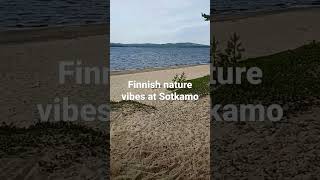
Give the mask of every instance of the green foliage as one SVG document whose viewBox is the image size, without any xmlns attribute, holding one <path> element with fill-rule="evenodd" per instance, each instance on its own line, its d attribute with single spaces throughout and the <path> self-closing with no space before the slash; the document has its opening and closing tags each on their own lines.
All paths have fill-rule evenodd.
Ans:
<svg viewBox="0 0 320 180">
<path fill-rule="evenodd" d="M 218 44 L 219 44 L 215 37 L 216 36 L 213 36 L 211 44 L 211 50 L 210 54 L 211 60 L 210 60 L 213 65 L 216 66 L 218 58 L 219 58 L 218 55 L 219 53 L 220 55 L 220 52 L 218 48 Z"/>
<path fill-rule="evenodd" d="M 173 77 L 172 82 L 182 83 L 186 82 L 186 76 L 184 72 L 180 75 L 177 74 Z"/>
<path fill-rule="evenodd" d="M 288 106 L 288 110 L 292 110 L 303 109 L 303 107 L 307 107 L 314 101 L 311 99 L 320 99 L 320 43 L 313 41 L 311 44 L 305 45 L 294 50 L 290 50 L 268 56 L 254 58 L 239 62 L 235 65 L 238 67 L 245 67 L 248 69 L 251 67 L 259 67 L 263 72 L 263 76 L 262 83 L 258 85 L 252 85 L 244 78 L 241 85 L 223 85 L 218 88 L 212 89 L 213 100 L 213 104 L 220 104 L 224 105 L 229 104 L 250 104 L 259 102 L 265 105 L 278 104 Z M 191 82 L 193 85 L 193 89 L 180 89 L 175 92 L 181 94 L 191 94 L 208 95 L 210 90 L 209 83 L 209 76 L 205 76 L 197 79 L 187 80 L 187 82 Z"/>
<path fill-rule="evenodd" d="M 242 53 L 246 49 L 242 48 L 242 44 L 240 40 L 240 36 L 235 33 L 230 37 L 230 39 L 227 44 L 227 48 L 225 49 L 225 53 L 226 53 L 229 59 L 229 62 L 233 65 L 235 65 L 242 57 Z"/>
<path fill-rule="evenodd" d="M 179 89 L 175 91 L 178 94 L 198 94 L 199 96 L 203 96 L 208 95 L 210 87 L 209 86 L 209 76 L 206 76 L 198 78 L 194 79 L 185 81 L 188 83 L 188 82 L 192 83 L 192 88 L 190 89 Z"/>
<path fill-rule="evenodd" d="M 122 101 L 118 102 L 112 101 L 110 102 L 111 108 L 112 111 L 121 110 L 121 108 L 128 106 L 132 107 L 136 110 L 155 110 L 157 109 L 153 106 L 148 105 L 140 103 L 141 102 L 133 101 Z"/>
<path fill-rule="evenodd" d="M 58 169 L 58 166 L 64 165 L 65 168 L 69 167 L 72 163 L 76 162 L 85 163 L 80 161 L 82 161 L 83 157 L 103 157 L 107 150 L 109 142 L 109 138 L 107 134 L 81 125 L 61 121 L 54 123 L 48 122 L 36 124 L 27 128 L 19 128 L 12 125 L 4 124 L 0 125 L 0 158 L 17 157 L 36 156 L 42 153 L 52 152 L 52 156 L 48 159 L 39 163 L 40 168 L 44 168 L 45 170 L 51 172 Z M 46 165 L 56 163 L 53 168 Z"/>
<path fill-rule="evenodd" d="M 216 65 L 219 66 L 234 66 L 242 57 L 242 52 L 246 51 L 245 50 L 242 46 L 242 42 L 240 40 L 240 36 L 235 33 L 232 35 L 227 43 L 227 46 L 223 53 L 218 50 L 217 44 L 216 43 L 214 48 L 216 52 Z"/>
<path fill-rule="evenodd" d="M 239 62 L 235 65 L 238 67 L 245 67 L 248 69 L 251 67 L 259 67 L 263 73 L 262 83 L 258 85 L 252 85 L 244 78 L 241 85 L 225 85 L 213 90 L 214 101 L 213 104 L 221 104 L 223 105 L 232 103 L 235 104 L 245 104 L 259 102 L 263 102 L 264 105 L 276 104 L 285 105 L 291 110 L 301 109 L 314 101 L 312 99 L 320 97 L 320 50 L 320 44 L 315 42 L 303 46 L 294 50 L 290 50 L 268 56 L 255 58 Z"/>
</svg>

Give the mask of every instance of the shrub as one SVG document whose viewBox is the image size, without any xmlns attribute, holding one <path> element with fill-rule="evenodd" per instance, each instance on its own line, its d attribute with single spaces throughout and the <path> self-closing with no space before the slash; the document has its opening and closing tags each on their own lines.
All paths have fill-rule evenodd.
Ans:
<svg viewBox="0 0 320 180">
<path fill-rule="evenodd" d="M 180 75 L 177 74 L 173 77 L 172 82 L 182 83 L 186 82 L 186 77 L 184 72 Z"/>
</svg>

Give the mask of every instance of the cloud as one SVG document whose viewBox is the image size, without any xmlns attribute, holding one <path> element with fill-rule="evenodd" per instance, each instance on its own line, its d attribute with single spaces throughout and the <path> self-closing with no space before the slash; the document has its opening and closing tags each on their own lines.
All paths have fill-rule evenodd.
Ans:
<svg viewBox="0 0 320 180">
<path fill-rule="evenodd" d="M 210 0 L 161 0 L 157 1 L 153 0 L 111 0 L 111 42 L 130 43 L 156 43 L 179 42 L 192 42 L 196 43 L 209 44 L 210 35 L 209 34 L 209 22 L 205 22 L 201 16 L 201 12 L 209 13 L 210 4 Z"/>
</svg>

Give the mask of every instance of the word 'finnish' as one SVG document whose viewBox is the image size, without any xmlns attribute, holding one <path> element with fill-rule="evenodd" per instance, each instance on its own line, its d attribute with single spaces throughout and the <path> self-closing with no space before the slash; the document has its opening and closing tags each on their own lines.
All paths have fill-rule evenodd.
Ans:
<svg viewBox="0 0 320 180">
<path fill-rule="evenodd" d="M 162 84 L 157 81 L 152 82 L 150 81 L 142 82 L 132 81 L 128 81 L 128 88 L 143 89 L 153 89 L 162 88 Z M 192 88 L 192 83 L 188 83 L 186 82 L 184 83 L 173 82 L 169 83 L 163 83 L 163 88 L 170 89 L 184 89 L 188 88 L 188 89 Z"/>
<path fill-rule="evenodd" d="M 105 67 L 83 67 L 81 61 L 74 62 L 72 61 L 70 62 L 60 62 L 59 67 L 59 83 L 64 85 L 65 81 L 66 83 L 67 77 L 72 78 L 75 80 L 76 84 L 93 84 L 97 85 L 104 84 L 108 84 L 108 81 L 109 69 Z"/>
</svg>

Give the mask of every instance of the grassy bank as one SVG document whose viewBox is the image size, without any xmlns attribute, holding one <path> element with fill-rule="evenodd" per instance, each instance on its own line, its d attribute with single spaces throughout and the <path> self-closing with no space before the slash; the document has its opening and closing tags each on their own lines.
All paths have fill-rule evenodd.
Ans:
<svg viewBox="0 0 320 180">
<path fill-rule="evenodd" d="M 38 163 L 39 167 L 42 171 L 50 173 L 68 168 L 78 163 L 83 164 L 88 159 L 92 158 L 96 159 L 105 158 L 108 148 L 108 136 L 101 132 L 83 126 L 65 122 L 49 123 L 41 123 L 25 128 L 19 128 L 4 124 L 0 125 L 0 159 L 5 158 L 18 158 L 39 157 L 39 161 Z"/>
<path fill-rule="evenodd" d="M 209 83 L 210 76 L 206 76 L 202 77 L 190 80 L 187 80 L 186 83 L 192 83 L 192 88 L 190 89 L 183 89 L 171 90 L 177 92 L 179 94 L 198 94 L 199 96 L 203 96 L 208 95 L 210 90 Z"/>
<path fill-rule="evenodd" d="M 312 43 L 295 49 L 282 52 L 268 56 L 249 59 L 240 62 L 235 66 L 248 68 L 253 67 L 259 67 L 263 73 L 262 83 L 258 85 L 252 85 L 244 78 L 241 85 L 223 85 L 213 91 L 213 103 L 223 105 L 232 103 L 235 104 L 254 104 L 261 103 L 265 105 L 268 105 L 276 103 L 285 106 L 285 110 L 299 110 L 311 104 L 315 103 L 320 96 L 320 43 Z M 204 77 L 188 81 L 192 82 L 194 87 L 191 89 L 182 89 L 177 91 L 178 93 L 185 94 L 209 94 L 209 77 Z"/>
</svg>

